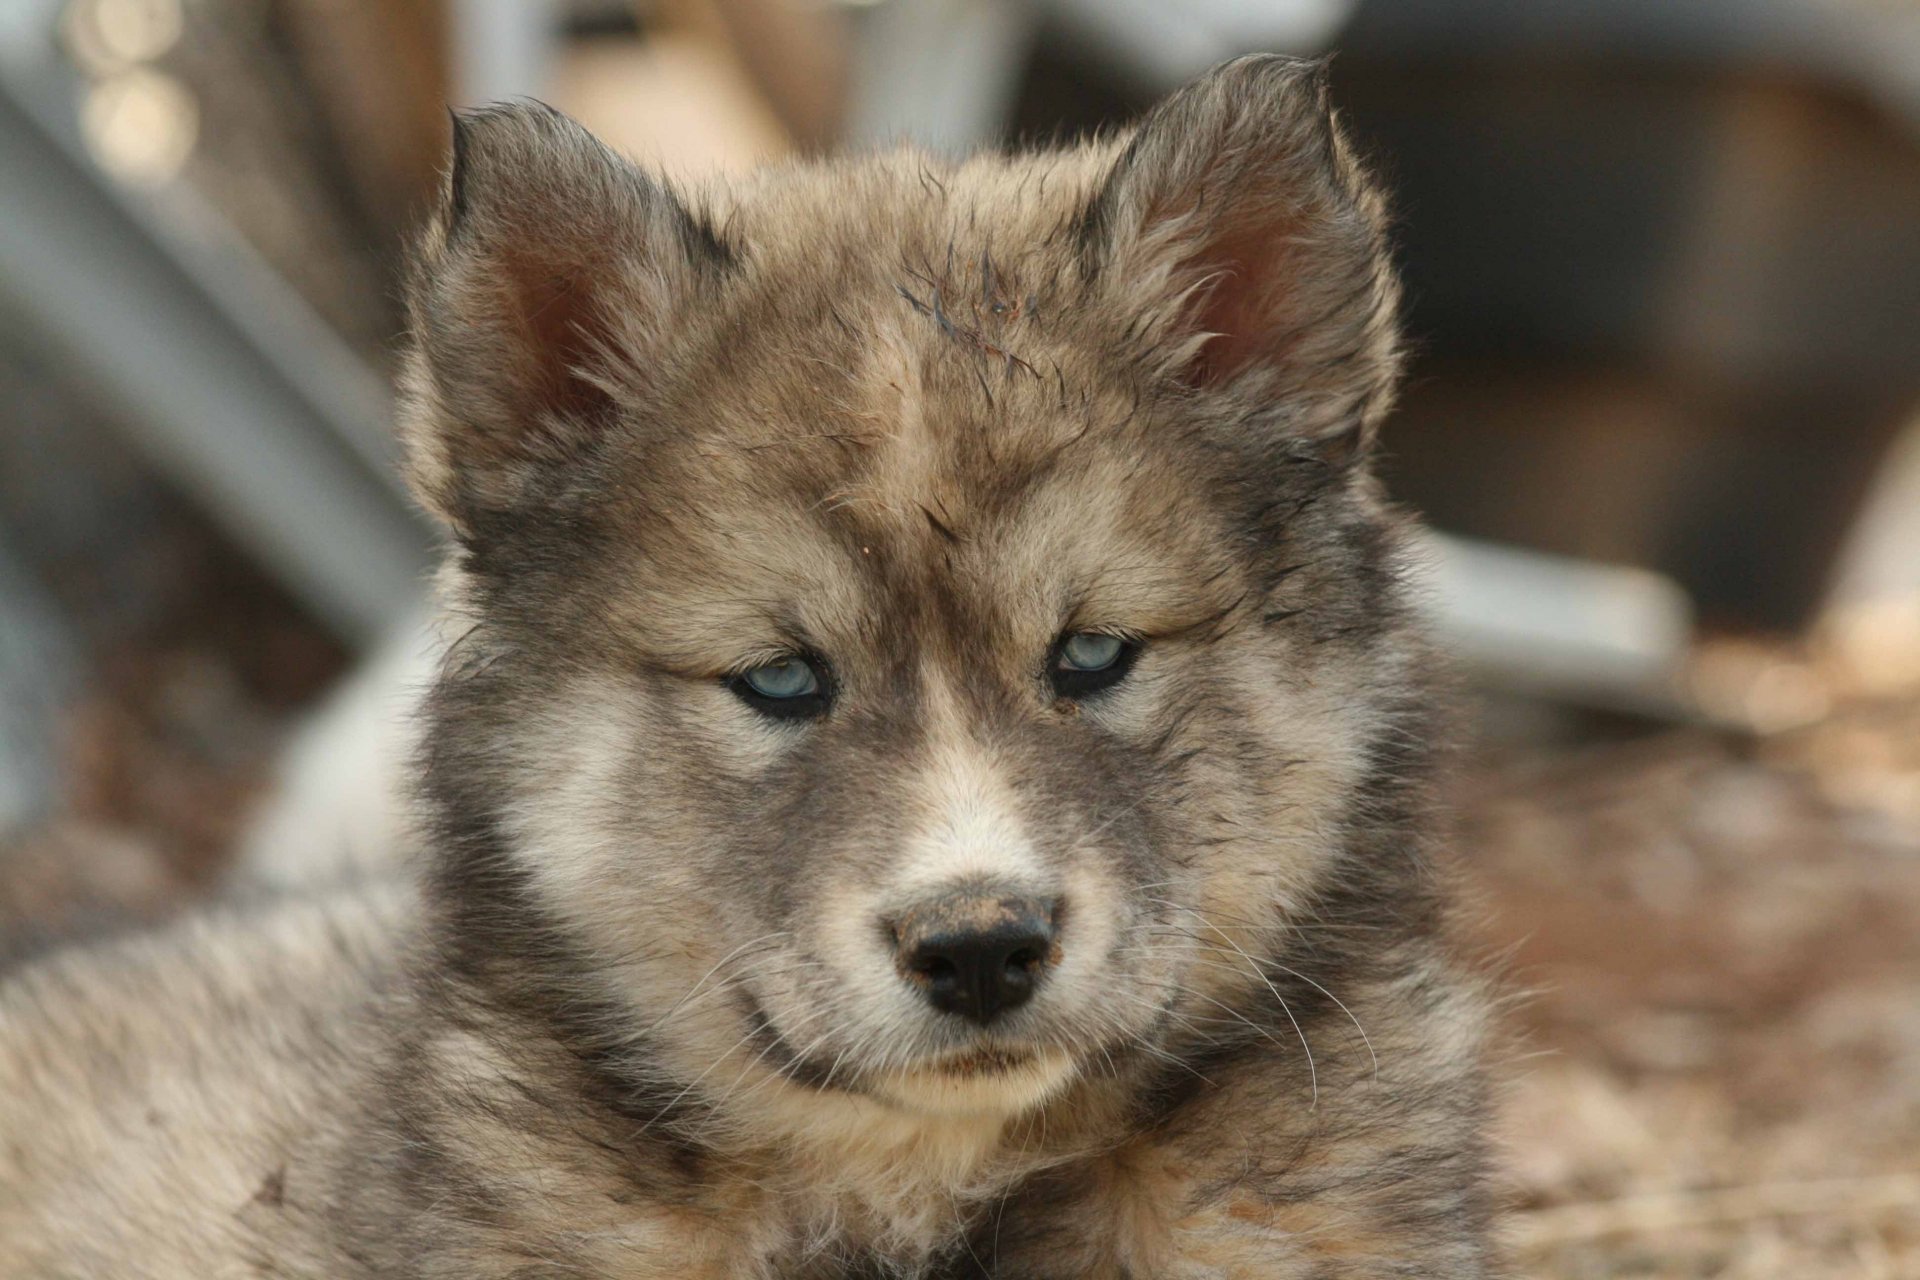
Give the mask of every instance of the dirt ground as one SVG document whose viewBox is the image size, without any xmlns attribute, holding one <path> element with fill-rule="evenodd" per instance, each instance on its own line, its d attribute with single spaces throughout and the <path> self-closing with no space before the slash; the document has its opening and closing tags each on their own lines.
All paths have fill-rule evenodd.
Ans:
<svg viewBox="0 0 1920 1280">
<path fill-rule="evenodd" d="M 1464 802 L 1465 846 L 1486 905 L 1488 938 L 1511 947 L 1519 1036 L 1502 1130 L 1516 1210 L 1510 1233 L 1516 1273 L 1565 1280 L 1920 1278 L 1920 702 L 1906 699 L 1853 705 L 1810 727 L 1756 740 L 1681 733 L 1647 742 L 1483 769 Z"/>
</svg>

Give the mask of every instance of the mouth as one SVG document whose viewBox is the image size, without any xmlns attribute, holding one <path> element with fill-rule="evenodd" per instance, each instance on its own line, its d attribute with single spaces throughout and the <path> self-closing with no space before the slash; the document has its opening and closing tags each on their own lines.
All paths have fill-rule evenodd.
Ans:
<svg viewBox="0 0 1920 1280">
<path fill-rule="evenodd" d="M 927 1059 L 908 1068 L 908 1073 L 953 1081 L 987 1080 L 1033 1069 L 1042 1056 L 1038 1050 L 1013 1045 L 984 1043 Z M 751 1035 L 763 1058 L 788 1079 L 817 1088 L 860 1091 L 850 1072 L 837 1075 L 828 1064 L 816 1061 L 796 1051 L 776 1029 L 767 1014 L 755 1004 L 747 1017 Z"/>
<path fill-rule="evenodd" d="M 1031 1067 L 1038 1056 L 1035 1052 L 1014 1047 L 988 1045 L 937 1058 L 926 1064 L 923 1069 L 931 1074 L 957 1079 L 969 1079 L 1010 1074 Z"/>
<path fill-rule="evenodd" d="M 749 1009 L 750 1044 L 763 1061 L 788 1082 L 819 1091 L 868 1096 L 914 1110 L 955 1114 L 1019 1111 L 1037 1104 L 1064 1087 L 1077 1074 L 1073 1056 L 1060 1049 L 983 1040 L 873 1076 L 835 1060 L 821 1061 L 793 1049 L 756 1001 Z"/>
</svg>

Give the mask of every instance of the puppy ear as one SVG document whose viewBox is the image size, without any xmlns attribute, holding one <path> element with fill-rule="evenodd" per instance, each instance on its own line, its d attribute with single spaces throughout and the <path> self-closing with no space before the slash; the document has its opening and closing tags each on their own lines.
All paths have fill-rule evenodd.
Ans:
<svg viewBox="0 0 1920 1280">
<path fill-rule="evenodd" d="M 1225 64 L 1166 100 L 1145 118 L 1102 183 L 1082 222 L 1082 246 L 1092 286 L 1105 313 L 1123 318 L 1131 357 L 1197 393 L 1230 397 L 1243 414 L 1271 421 L 1333 454 L 1361 454 L 1390 403 L 1398 373 L 1396 312 L 1398 291 L 1386 249 L 1383 203 L 1363 177 L 1329 110 L 1325 63 L 1257 55 Z"/>
<path fill-rule="evenodd" d="M 514 104 L 454 116 L 453 156 L 440 209 L 417 254 L 407 293 L 411 340 L 403 380 L 410 477 L 418 497 L 463 537 L 488 513 L 509 510 L 553 467 L 592 453 L 627 413 L 642 409 L 675 316 L 728 269 L 730 252 L 673 194 L 561 114 L 538 104 Z"/>
</svg>

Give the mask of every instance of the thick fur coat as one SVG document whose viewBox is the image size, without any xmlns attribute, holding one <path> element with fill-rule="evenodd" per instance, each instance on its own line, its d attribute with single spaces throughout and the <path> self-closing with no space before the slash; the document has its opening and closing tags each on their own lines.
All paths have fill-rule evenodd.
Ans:
<svg viewBox="0 0 1920 1280">
<path fill-rule="evenodd" d="M 953 161 L 907 151 L 777 168 L 727 190 L 672 192 L 540 107 L 495 108 L 460 120 L 445 203 L 413 276 L 405 422 L 415 491 L 446 526 L 449 651 L 423 729 L 424 884 L 226 917 L 41 963 L 0 989 L 0 1276 L 617 1277 L 1377 1278 L 1491 1276 L 1482 1132 L 1484 987 L 1452 952 L 1429 793 L 1440 727 L 1404 584 L 1403 522 L 1380 497 L 1368 459 L 1397 377 L 1395 298 L 1380 205 L 1333 122 L 1318 66 L 1254 57 L 1221 67 L 1117 138 L 1069 149 Z M 1004 1012 L 939 1002 L 943 960 L 908 952 L 912 937 L 988 936 L 1006 903 L 1042 916 L 1037 947 L 1012 953 Z"/>
</svg>

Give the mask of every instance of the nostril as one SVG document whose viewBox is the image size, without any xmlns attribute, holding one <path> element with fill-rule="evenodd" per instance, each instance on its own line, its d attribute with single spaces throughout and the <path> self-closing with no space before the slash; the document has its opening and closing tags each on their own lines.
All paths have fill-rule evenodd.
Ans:
<svg viewBox="0 0 1920 1280">
<path fill-rule="evenodd" d="M 942 955 L 918 955 L 909 964 L 914 973 L 936 987 L 954 985 L 958 979 L 958 971 L 953 961 Z"/>
<path fill-rule="evenodd" d="M 1031 995 L 1038 968 L 1037 961 L 1023 961 L 1008 959 L 1000 976 L 1000 990 L 1003 1004 L 1009 1007 L 1016 1006 L 1026 1000 Z"/>
<path fill-rule="evenodd" d="M 1006 966 L 1009 973 L 1029 974 L 1045 961 L 1045 954 L 1035 946 L 1029 945 L 1017 949 L 1007 956 Z"/>
</svg>

